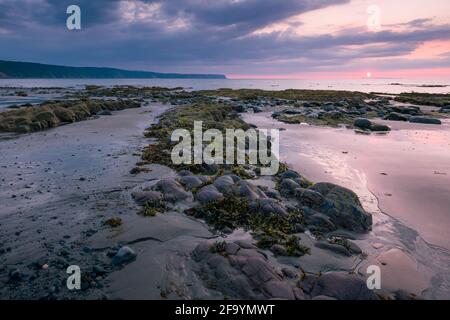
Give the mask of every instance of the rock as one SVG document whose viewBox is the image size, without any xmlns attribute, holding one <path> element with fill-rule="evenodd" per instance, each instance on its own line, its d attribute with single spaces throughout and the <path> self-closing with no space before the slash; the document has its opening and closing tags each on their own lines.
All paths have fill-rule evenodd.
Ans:
<svg viewBox="0 0 450 320">
<path fill-rule="evenodd" d="M 293 195 L 295 194 L 295 190 L 301 187 L 299 184 L 292 179 L 290 178 L 286 178 L 282 180 L 280 184 L 280 192 L 281 194 L 286 196 Z"/>
<path fill-rule="evenodd" d="M 292 288 L 286 283 L 282 281 L 276 280 L 271 280 L 273 281 L 269 281 L 264 285 L 264 289 L 268 294 L 271 298 L 285 299 L 290 300 L 294 300 L 295 298 Z"/>
<path fill-rule="evenodd" d="M 143 205 L 147 203 L 151 203 L 155 202 L 160 201 L 164 198 L 161 192 L 155 191 L 135 191 L 131 193 L 132 197 L 138 205 Z"/>
<path fill-rule="evenodd" d="M 108 116 L 112 115 L 112 112 L 108 110 L 102 110 L 98 112 L 95 114 L 98 116 Z"/>
<path fill-rule="evenodd" d="M 282 256 L 286 256 L 288 255 L 287 250 L 285 247 L 279 244 L 274 244 L 270 249 L 274 254 Z"/>
<path fill-rule="evenodd" d="M 308 189 L 321 193 L 327 200 L 321 204 L 313 204 L 311 207 L 315 210 L 328 216 L 336 226 L 346 230 L 362 232 L 366 231 L 372 226 L 372 216 L 363 209 L 357 195 L 352 191 L 346 188 L 335 185 L 331 183 L 317 183 Z"/>
<path fill-rule="evenodd" d="M 244 197 L 251 201 L 257 200 L 263 198 L 267 198 L 267 197 L 264 192 L 249 182 L 245 180 L 241 180 L 235 185 L 237 186 L 236 191 L 236 195 L 240 197 Z"/>
<path fill-rule="evenodd" d="M 265 193 L 267 197 L 275 199 L 281 199 L 281 195 L 280 194 L 277 190 L 273 189 L 269 189 L 263 192 Z"/>
<path fill-rule="evenodd" d="M 284 276 L 290 279 L 295 279 L 297 277 L 297 273 L 293 270 L 289 268 L 282 268 L 282 270 L 281 270 Z"/>
<path fill-rule="evenodd" d="M 280 179 L 287 179 L 285 178 L 293 179 L 300 178 L 300 175 L 296 172 L 292 170 L 286 170 L 286 171 L 282 173 L 279 175 Z"/>
<path fill-rule="evenodd" d="M 185 186 L 187 190 L 191 190 L 200 186 L 204 184 L 207 180 L 207 178 L 203 176 L 185 175 L 187 176 L 183 176 L 177 180 L 184 186 Z"/>
<path fill-rule="evenodd" d="M 257 248 L 251 241 L 245 240 L 236 240 L 238 241 L 233 242 L 241 247 L 241 248 L 246 249 L 257 249 Z"/>
<path fill-rule="evenodd" d="M 295 189 L 295 194 L 296 198 L 300 201 L 301 204 L 312 208 L 320 206 L 324 204 L 326 200 L 325 199 L 323 195 L 319 192 L 315 191 L 311 189 L 307 189 L 299 187 Z"/>
<path fill-rule="evenodd" d="M 373 123 L 372 122 L 372 126 L 370 128 L 371 131 L 378 132 L 386 132 L 391 130 L 391 128 L 389 126 L 381 124 Z"/>
<path fill-rule="evenodd" d="M 181 176 L 186 176 L 193 175 L 193 173 L 191 171 L 187 170 L 182 170 L 178 172 L 178 175 Z"/>
<path fill-rule="evenodd" d="M 158 181 L 154 187 L 157 190 L 162 192 L 165 200 L 175 202 L 183 200 L 191 200 L 192 198 L 191 193 L 185 191 L 183 187 L 177 181 L 172 178 L 166 178 Z"/>
<path fill-rule="evenodd" d="M 210 255 L 210 247 L 208 243 L 206 242 L 200 242 L 193 251 L 192 254 L 191 254 L 194 261 L 198 262 L 205 258 L 209 253 Z"/>
<path fill-rule="evenodd" d="M 343 246 L 336 244 L 329 243 L 325 241 L 319 241 L 315 243 L 315 247 L 331 251 L 337 254 L 345 256 L 351 256 L 351 253 Z"/>
<path fill-rule="evenodd" d="M 377 296 L 373 291 L 368 289 L 365 281 L 354 274 L 350 274 L 343 272 L 328 272 L 319 277 L 311 293 L 311 297 L 321 296 L 325 296 L 341 300 L 378 300 Z"/>
<path fill-rule="evenodd" d="M 362 118 L 357 118 L 356 120 L 355 118 L 353 125 L 358 128 L 365 130 L 370 130 L 371 126 L 372 126 L 372 122 L 370 120 Z"/>
<path fill-rule="evenodd" d="M 441 120 L 434 118 L 428 117 L 424 117 L 414 116 L 409 119 L 409 122 L 414 123 L 426 124 L 430 124 L 441 125 L 442 124 Z"/>
<path fill-rule="evenodd" d="M 218 190 L 214 185 L 208 185 L 206 186 L 201 188 L 195 195 L 195 200 L 200 202 L 201 204 L 205 204 L 213 202 L 224 199 L 224 195 L 220 192 Z"/>
<path fill-rule="evenodd" d="M 234 181 L 232 176 L 230 175 L 226 175 L 216 178 L 216 179 L 213 184 L 217 189 L 220 192 L 227 195 L 232 195 L 234 192 L 235 181 Z"/>
<path fill-rule="evenodd" d="M 257 210 L 264 215 L 275 214 L 283 216 L 287 216 L 288 214 L 286 210 L 283 205 L 279 202 L 277 200 L 268 198 L 263 198 L 265 199 L 259 199 L 251 203 L 250 206 L 253 210 Z"/>
<path fill-rule="evenodd" d="M 393 112 L 384 117 L 385 120 L 396 121 L 408 121 L 408 117 L 398 113 Z"/>
<path fill-rule="evenodd" d="M 136 259 L 137 255 L 130 247 L 124 246 L 123 245 L 113 257 L 111 263 L 114 265 L 122 265 L 130 262 Z"/>
</svg>

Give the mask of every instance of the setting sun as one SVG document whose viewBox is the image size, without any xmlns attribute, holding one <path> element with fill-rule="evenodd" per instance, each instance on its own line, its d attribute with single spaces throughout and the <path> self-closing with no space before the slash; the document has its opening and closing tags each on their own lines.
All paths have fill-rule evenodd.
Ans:
<svg viewBox="0 0 450 320">
<path fill-rule="evenodd" d="M 370 78 L 372 76 L 371 72 L 367 72 L 366 74 L 367 78 Z"/>
</svg>

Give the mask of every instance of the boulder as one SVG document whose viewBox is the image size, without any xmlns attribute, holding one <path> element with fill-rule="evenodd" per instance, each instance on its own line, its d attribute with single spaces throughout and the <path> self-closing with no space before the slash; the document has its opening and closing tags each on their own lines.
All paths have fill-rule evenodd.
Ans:
<svg viewBox="0 0 450 320">
<path fill-rule="evenodd" d="M 356 120 L 355 118 L 353 125 L 358 128 L 365 130 L 370 130 L 371 126 L 372 126 L 372 122 L 370 120 L 363 118 L 357 118 Z"/>
<path fill-rule="evenodd" d="M 195 200 L 200 202 L 201 204 L 205 204 L 213 202 L 224 199 L 224 195 L 220 192 L 218 190 L 214 185 L 208 185 L 206 186 L 201 188 L 195 195 Z"/>
<path fill-rule="evenodd" d="M 343 272 L 330 272 L 324 274 L 318 278 L 311 293 L 311 297 L 324 296 L 334 298 L 340 300 L 378 300 L 378 296 L 371 290 L 367 286 L 365 281 L 356 275 Z"/>
<path fill-rule="evenodd" d="M 135 191 L 131 193 L 132 197 L 138 205 L 143 205 L 146 203 L 150 203 L 163 200 L 163 196 L 161 192 L 155 191 Z"/>
<path fill-rule="evenodd" d="M 185 175 L 187 176 L 183 176 L 177 180 L 188 190 L 191 190 L 200 186 L 204 184 L 207 180 L 207 178 L 203 176 Z"/>
<path fill-rule="evenodd" d="M 441 125 L 442 124 L 441 120 L 437 119 L 438 118 L 424 117 L 414 116 L 409 119 L 409 122 L 414 123 L 426 124 L 430 124 Z"/>
<path fill-rule="evenodd" d="M 369 230 L 372 224 L 372 216 L 363 209 L 357 195 L 352 191 L 346 188 L 330 183 L 318 183 L 307 189 L 317 192 L 322 195 L 325 199 L 321 200 L 320 197 L 314 198 L 314 201 L 311 201 L 309 206 L 316 211 L 328 216 L 332 222 L 336 227 L 351 231 L 365 232 L 365 231 Z"/>
<path fill-rule="evenodd" d="M 235 181 L 234 181 L 232 176 L 230 175 L 225 175 L 219 177 L 215 180 L 213 184 L 221 193 L 229 195 L 233 194 L 234 190 Z"/>
<path fill-rule="evenodd" d="M 122 265 L 130 262 L 136 259 L 137 255 L 130 247 L 124 246 L 123 245 L 113 257 L 111 263 L 114 265 Z"/>
<path fill-rule="evenodd" d="M 192 198 L 191 193 L 185 191 L 181 184 L 172 178 L 166 178 L 158 181 L 154 186 L 155 190 L 162 192 L 164 199 L 168 201 L 175 202 L 183 200 L 191 200 Z"/>
</svg>

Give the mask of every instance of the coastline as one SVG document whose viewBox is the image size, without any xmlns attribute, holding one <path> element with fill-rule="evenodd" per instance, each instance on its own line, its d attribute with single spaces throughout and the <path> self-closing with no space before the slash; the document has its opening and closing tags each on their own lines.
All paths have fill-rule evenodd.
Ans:
<svg viewBox="0 0 450 320">
<path fill-rule="evenodd" d="M 98 227 L 100 222 L 97 217 L 97 232 L 82 239 L 83 246 L 90 248 L 89 252 L 98 252 L 103 254 L 99 259 L 105 262 L 104 254 L 110 251 L 117 253 L 124 243 L 130 243 L 137 255 L 137 259 L 128 261 L 123 268 L 108 270 L 105 281 L 113 283 L 108 290 L 108 297 L 140 298 L 175 298 L 180 291 L 185 298 L 194 297 L 187 284 L 195 280 L 199 283 L 194 286 L 199 297 L 221 298 L 220 290 L 206 291 L 195 270 L 205 257 L 198 260 L 196 264 L 192 265 L 190 259 L 192 252 L 212 258 L 210 246 L 222 241 L 237 245 L 253 257 L 265 261 L 264 266 L 281 270 L 286 270 L 281 278 L 274 270 L 270 281 L 276 281 L 276 290 L 270 287 L 270 294 L 280 294 L 280 286 L 285 290 L 289 285 L 298 288 L 296 275 L 291 278 L 293 269 L 298 272 L 298 268 L 294 258 L 283 258 L 264 250 L 266 258 L 259 257 L 259 250 L 247 241 L 251 239 L 249 233 L 240 228 L 229 234 L 224 233 L 214 234 L 203 222 L 176 211 L 185 210 L 184 203 L 178 203 L 168 212 L 149 217 L 141 217 L 135 213 L 139 212 L 131 196 L 133 190 L 138 191 L 143 188 L 152 188 L 161 176 L 180 178 L 173 170 L 148 163 L 137 165 L 148 170 L 141 170 L 138 175 L 132 175 L 131 185 L 119 191 L 124 198 L 124 207 L 129 209 L 121 216 L 122 224 L 117 228 Z M 306 271 L 308 281 L 319 281 L 310 275 L 320 271 L 356 270 L 359 265 L 354 265 L 354 254 L 347 256 L 337 253 L 341 249 L 322 244 L 322 248 L 316 246 L 316 239 L 304 233 L 299 233 L 300 241 L 312 250 L 311 254 L 301 256 L 300 261 L 301 270 Z M 88 120 L 48 131 L 49 135 L 63 129 L 71 130 L 73 126 L 85 127 L 93 120 Z M 282 296 L 286 298 L 303 298 L 312 297 L 306 288 L 300 286 L 301 291 L 293 291 L 297 296 Z M 85 294 L 92 298 L 105 294 L 102 288 L 96 289 L 91 287 L 86 290 Z M 149 277 L 145 284 L 140 283 L 148 273 L 148 268 L 154 270 L 156 275 Z M 129 174 L 122 171 L 117 181 L 111 184 L 119 183 L 125 177 L 129 178 Z M 179 281 L 181 288 L 171 288 L 166 285 L 174 281 Z M 201 241 L 209 242 L 209 247 L 201 247 L 195 251 Z M 364 236 L 354 242 L 363 244 L 366 237 Z M 121 112 L 120 116 L 125 112 L 147 111 L 139 109 Z M 128 170 L 134 169 L 131 162 L 127 161 Z M 423 283 L 411 289 L 415 290 L 423 288 Z M 44 135 L 48 133 L 40 132 L 27 136 L 40 135 Z M 105 116 L 92 121 L 105 121 Z M 391 261 L 401 261 L 401 258 L 395 258 Z M 157 279 L 165 279 L 164 283 L 160 283 Z M 137 291 L 134 284 L 143 290 Z M 137 132 L 130 137 L 140 136 Z M 235 242 L 243 239 L 247 242 Z M 235 248 L 230 250 L 237 250 L 234 245 L 228 245 Z M 228 246 L 219 250 L 228 250 Z M 180 275 L 184 275 L 184 279 L 179 279 Z M 375 221 L 374 229 L 379 222 Z M 149 101 L 153 107 L 155 102 Z M 119 123 L 111 124 L 116 127 Z M 240 292 L 231 290 L 236 294 Z M 321 295 L 316 291 L 316 296 Z M 216 279 L 220 285 L 220 279 Z"/>
</svg>

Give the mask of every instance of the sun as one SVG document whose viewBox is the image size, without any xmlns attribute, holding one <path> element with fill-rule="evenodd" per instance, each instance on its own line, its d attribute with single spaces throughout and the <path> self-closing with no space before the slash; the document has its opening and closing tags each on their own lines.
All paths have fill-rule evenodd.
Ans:
<svg viewBox="0 0 450 320">
<path fill-rule="evenodd" d="M 371 72 L 367 72 L 366 75 L 367 78 L 371 78 L 372 76 Z"/>
</svg>

